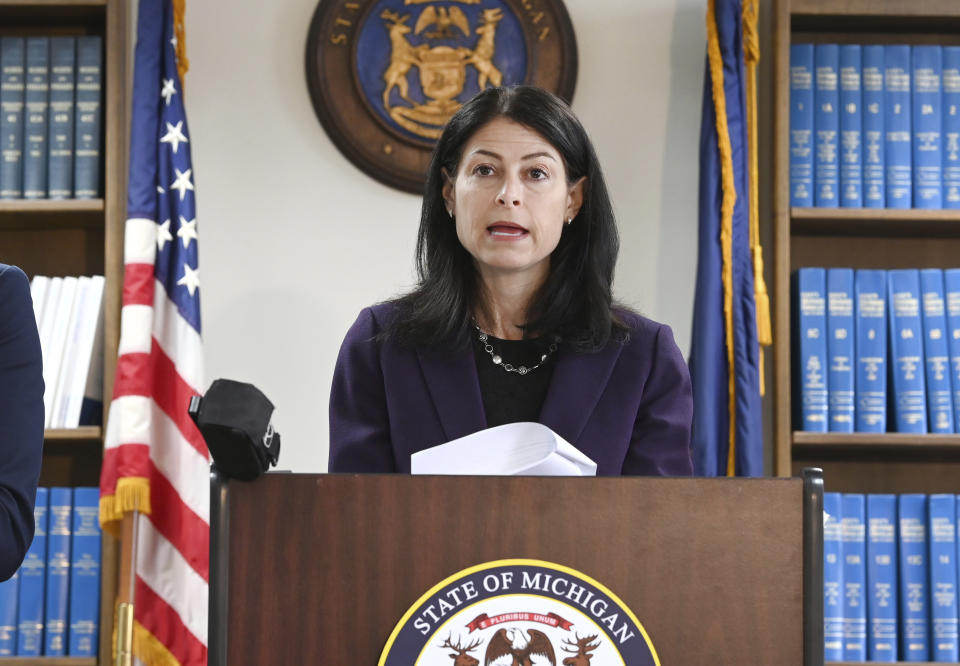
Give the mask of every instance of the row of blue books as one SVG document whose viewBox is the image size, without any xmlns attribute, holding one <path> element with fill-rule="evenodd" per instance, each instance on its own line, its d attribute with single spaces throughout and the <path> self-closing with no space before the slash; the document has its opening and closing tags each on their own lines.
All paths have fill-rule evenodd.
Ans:
<svg viewBox="0 0 960 666">
<path fill-rule="evenodd" d="M 790 69 L 790 198 L 792 206 L 889 208 L 960 209 L 960 46 L 906 45 L 805 44 L 791 44 Z"/>
<path fill-rule="evenodd" d="M 828 491 L 824 496 L 824 615 L 825 659 L 829 661 L 870 661 L 957 662 L 960 658 L 958 650 L 958 514 L 960 510 L 960 495 L 946 494 L 869 494 L 844 494 Z"/>
<path fill-rule="evenodd" d="M 99 523 L 99 488 L 38 488 L 35 509 L 35 536 L 20 569 L 10 580 L 0 583 L 0 656 L 96 656 L 98 642 L 101 557 L 101 533 Z"/>
<path fill-rule="evenodd" d="M 96 198 L 100 190 L 102 58 L 102 38 L 96 35 L 73 37 L 0 37 L 0 179 L 0 199 L 35 199 Z"/>
<path fill-rule="evenodd" d="M 949 433 L 960 432 L 960 269 L 855 270 L 848 268 L 800 268 L 795 277 L 794 352 L 798 399 L 795 420 L 801 430 L 819 432 L 860 432 Z"/>
</svg>

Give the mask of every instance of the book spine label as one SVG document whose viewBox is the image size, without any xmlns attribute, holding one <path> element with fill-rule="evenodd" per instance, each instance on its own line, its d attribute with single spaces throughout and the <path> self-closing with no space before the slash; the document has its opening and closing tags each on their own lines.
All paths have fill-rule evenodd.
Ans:
<svg viewBox="0 0 960 666">
<path fill-rule="evenodd" d="M 75 73 L 75 37 L 51 37 L 50 42 L 50 85 L 48 179 L 48 197 L 56 199 L 70 198 L 73 193 L 74 101 Z"/>
<path fill-rule="evenodd" d="M 884 59 L 884 47 L 879 45 L 866 45 L 862 51 L 862 84 L 863 94 L 862 107 L 863 139 L 863 168 L 864 206 L 870 208 L 885 208 L 884 160 L 883 87 Z"/>
<path fill-rule="evenodd" d="M 954 432 L 953 407 L 953 399 L 945 306 L 943 271 L 939 269 L 922 269 L 920 273 L 922 301 L 926 390 L 929 428 L 930 432 L 945 434 Z"/>
<path fill-rule="evenodd" d="M 896 496 L 891 494 L 867 495 L 867 587 L 869 628 L 868 633 L 868 658 L 872 661 L 896 661 L 898 653 L 897 619 L 898 615 L 896 522 L 897 518 Z"/>
<path fill-rule="evenodd" d="M 960 657 L 958 650 L 957 549 L 956 526 L 956 505 L 955 494 L 935 494 L 929 496 L 928 531 L 930 543 L 930 558 L 931 640 L 933 660 L 937 662 L 957 662 Z"/>
<path fill-rule="evenodd" d="M 832 268 L 827 270 L 827 300 L 828 396 L 829 432 L 854 432 L 854 426 L 854 286 L 854 270 L 845 268 Z"/>
<path fill-rule="evenodd" d="M 929 644 L 928 577 L 927 496 L 918 494 L 904 494 L 899 497 L 898 517 L 899 541 L 900 583 L 902 655 L 904 661 L 928 661 L 930 656 Z"/>
<path fill-rule="evenodd" d="M 917 45 L 912 48 L 913 118 L 913 152 L 914 208 L 942 209 L 942 51 L 939 45 Z"/>
<path fill-rule="evenodd" d="M 17 618 L 17 609 L 19 593 L 19 571 L 9 579 L 0 583 L 0 657 L 10 657 L 16 655 Z"/>
<path fill-rule="evenodd" d="M 842 513 L 841 526 L 844 603 L 843 636 L 843 660 L 848 661 L 865 661 L 867 656 L 866 622 L 866 572 L 865 497 L 861 494 L 843 494 L 842 499 Z"/>
<path fill-rule="evenodd" d="M 952 400 L 955 432 L 960 432 L 960 269 L 945 269 L 944 278 L 947 324 L 948 351 L 950 358 Z"/>
<path fill-rule="evenodd" d="M 839 46 L 840 88 L 839 98 L 840 160 L 840 178 L 841 206 L 863 208 L 862 86 L 861 79 L 861 46 L 849 44 Z"/>
<path fill-rule="evenodd" d="M 100 36 L 82 36 L 77 38 L 76 113 L 74 164 L 74 197 L 79 198 L 95 198 L 99 195 L 100 171 L 101 88 L 102 84 L 102 41 Z"/>
<path fill-rule="evenodd" d="M 34 514 L 35 518 L 35 534 L 20 570 L 20 584 L 18 610 L 17 656 L 40 656 L 43 648 L 43 634 L 45 587 L 45 577 L 47 542 L 47 515 L 49 490 L 45 488 L 37 488 Z"/>
<path fill-rule="evenodd" d="M 819 207 L 838 207 L 839 177 L 838 143 L 839 135 L 839 90 L 838 81 L 839 59 L 839 48 L 837 44 L 816 44 L 815 49 L 815 131 L 816 143 L 815 166 L 815 205 Z"/>
<path fill-rule="evenodd" d="M 790 78 L 790 178 L 791 206 L 809 207 L 813 206 L 813 171 L 814 103 L 813 78 L 814 72 L 814 44 L 791 44 Z"/>
<path fill-rule="evenodd" d="M 99 523 L 99 488 L 76 488 L 74 494 L 73 530 L 71 556 L 69 656 L 95 656 L 97 652 L 98 638 L 101 565 L 101 533 Z"/>
<path fill-rule="evenodd" d="M 856 403 L 856 432 L 882 432 L 886 431 L 887 407 L 887 350 L 886 272 L 881 270 L 857 270 L 855 275 L 856 341 L 856 363 L 857 367 L 855 381 Z"/>
<path fill-rule="evenodd" d="M 886 166 L 886 208 L 910 208 L 912 204 L 911 103 L 910 47 L 906 45 L 889 45 L 884 47 L 884 118 L 885 140 L 884 151 Z"/>
<path fill-rule="evenodd" d="M 800 268 L 798 272 L 798 304 L 799 372 L 803 430 L 809 431 L 826 432 L 828 427 L 826 296 L 826 270 L 821 268 Z"/>
<path fill-rule="evenodd" d="M 943 98 L 943 191 L 944 207 L 950 209 L 960 209 L 960 46 L 943 46 L 942 50 L 943 64 L 942 76 Z"/>
<path fill-rule="evenodd" d="M 47 152 L 49 73 L 49 39 L 44 37 L 26 39 L 25 145 L 23 186 L 25 198 L 32 199 L 45 198 L 47 193 Z"/>
<path fill-rule="evenodd" d="M 840 661 L 843 657 L 844 609 L 843 592 L 842 539 L 841 525 L 842 513 L 842 499 L 840 493 L 824 492 L 824 623 L 825 659 L 829 661 Z"/>
<path fill-rule="evenodd" d="M 927 433 L 927 428 L 922 326 L 920 305 L 919 271 L 915 269 L 889 270 L 888 276 L 891 364 L 893 384 L 893 400 L 895 408 L 895 419 L 898 432 Z"/>
<path fill-rule="evenodd" d="M 66 654 L 68 593 L 69 589 L 72 498 L 72 488 L 51 488 L 49 496 L 50 500 L 47 551 L 44 656 L 62 656 Z"/>
<path fill-rule="evenodd" d="M 0 37 L 0 199 L 19 198 L 23 195 L 22 179 L 23 168 L 25 80 L 25 41 L 23 37 Z"/>
</svg>

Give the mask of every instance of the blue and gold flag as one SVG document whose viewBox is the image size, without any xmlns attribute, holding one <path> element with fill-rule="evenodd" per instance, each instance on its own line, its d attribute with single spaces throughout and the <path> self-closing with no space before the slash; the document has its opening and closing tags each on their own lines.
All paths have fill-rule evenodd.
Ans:
<svg viewBox="0 0 960 666">
<path fill-rule="evenodd" d="M 756 63 L 758 58 L 756 0 L 709 0 L 707 11 L 707 64 L 704 88 L 700 147 L 699 222 L 698 265 L 690 364 L 694 393 L 693 453 L 696 474 L 707 476 L 762 476 L 764 467 L 761 402 L 762 384 L 762 358 L 759 344 L 770 344 L 769 305 L 764 283 L 756 201 Z"/>
</svg>

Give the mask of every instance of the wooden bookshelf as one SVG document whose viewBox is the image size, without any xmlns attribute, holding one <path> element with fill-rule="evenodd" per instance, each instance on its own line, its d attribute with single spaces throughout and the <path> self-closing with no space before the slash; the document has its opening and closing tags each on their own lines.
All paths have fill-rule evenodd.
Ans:
<svg viewBox="0 0 960 666">
<path fill-rule="evenodd" d="M 0 35 L 36 36 L 100 34 L 104 43 L 101 154 L 102 198 L 86 200 L 0 200 L 0 244 L 3 262 L 19 266 L 31 277 L 38 275 L 57 276 L 101 274 L 105 276 L 104 308 L 104 411 L 105 415 L 112 389 L 118 343 L 123 272 L 123 228 L 125 212 L 127 159 L 127 64 L 128 0 L 0 0 Z M 47 429 L 44 438 L 44 459 L 39 483 L 44 486 L 98 486 L 103 456 L 103 427 L 83 427 L 71 429 Z M 0 658 L 0 664 L 23 666 L 93 666 L 112 663 L 113 620 L 119 565 L 119 544 L 114 538 L 104 534 L 102 547 L 100 617 L 98 658 L 43 657 L 39 658 Z"/>
</svg>

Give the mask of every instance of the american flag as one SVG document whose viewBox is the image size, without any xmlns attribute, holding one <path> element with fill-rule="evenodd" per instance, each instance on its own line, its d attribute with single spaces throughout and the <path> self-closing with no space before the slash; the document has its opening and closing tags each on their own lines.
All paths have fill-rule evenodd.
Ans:
<svg viewBox="0 0 960 666">
<path fill-rule="evenodd" d="M 134 614 L 134 658 L 147 665 L 206 665 L 209 526 L 209 455 L 202 437 L 186 413 L 190 395 L 200 392 L 203 371 L 200 318 L 196 212 L 190 146 L 177 63 L 173 0 L 140 0 L 132 104 L 131 138 L 120 340 L 114 393 L 108 416 L 100 501 L 101 523 L 114 533 L 127 512 L 140 511 L 136 546 Z"/>
</svg>

